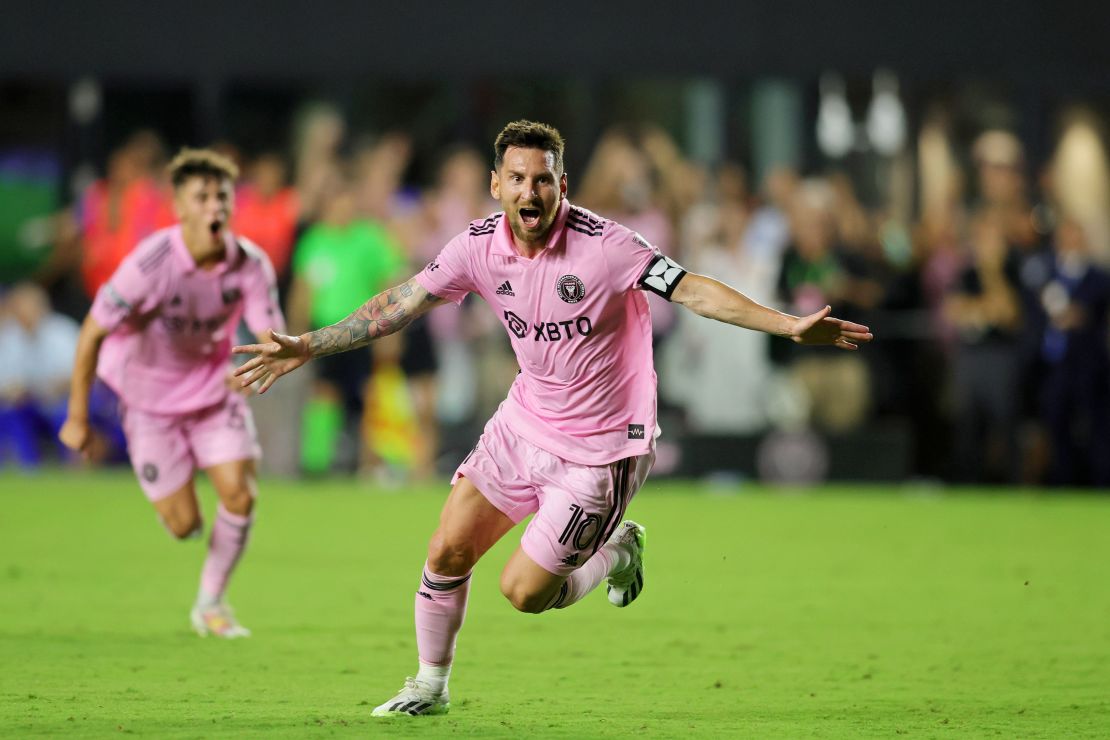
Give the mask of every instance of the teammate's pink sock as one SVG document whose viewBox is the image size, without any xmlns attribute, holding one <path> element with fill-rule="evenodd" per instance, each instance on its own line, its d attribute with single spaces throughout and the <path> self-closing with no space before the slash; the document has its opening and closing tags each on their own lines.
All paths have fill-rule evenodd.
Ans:
<svg viewBox="0 0 1110 740">
<path fill-rule="evenodd" d="M 208 555 L 202 570 L 199 600 L 215 604 L 222 598 L 231 574 L 246 547 L 252 520 L 251 515 L 243 516 L 228 512 L 221 503 L 210 536 Z"/>
<path fill-rule="evenodd" d="M 437 666 L 449 666 L 453 660 L 457 635 L 464 620 L 470 587 L 470 573 L 460 577 L 438 575 L 430 571 L 425 562 L 421 583 L 415 598 L 415 621 L 419 661 L 422 665 Z"/>
<path fill-rule="evenodd" d="M 627 551 L 621 547 L 606 543 L 588 560 L 568 577 L 562 588 L 548 608 L 564 608 L 581 600 L 611 574 L 629 565 L 631 557 Z"/>
</svg>

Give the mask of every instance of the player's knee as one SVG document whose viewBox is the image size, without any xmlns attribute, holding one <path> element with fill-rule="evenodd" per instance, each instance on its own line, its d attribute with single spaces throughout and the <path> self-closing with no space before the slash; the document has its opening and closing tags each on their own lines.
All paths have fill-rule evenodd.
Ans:
<svg viewBox="0 0 1110 740">
<path fill-rule="evenodd" d="M 162 523 L 173 537 L 178 540 L 189 540 L 200 536 L 203 530 L 203 522 L 199 513 L 171 513 L 161 516 Z"/>
<path fill-rule="evenodd" d="M 538 614 L 546 610 L 548 606 L 549 599 L 542 595 L 517 592 L 509 592 L 506 597 L 515 609 L 523 613 Z"/>
<path fill-rule="evenodd" d="M 223 492 L 220 497 L 222 505 L 229 513 L 241 516 L 246 516 L 250 514 L 253 508 L 254 498 L 250 486 L 244 483 L 229 491 Z"/>
<path fill-rule="evenodd" d="M 547 595 L 534 592 L 508 578 L 503 577 L 501 583 L 501 591 L 505 597 L 515 609 L 521 612 L 535 614 L 541 613 L 548 608 L 550 599 Z"/>
<path fill-rule="evenodd" d="M 432 539 L 429 545 L 428 558 L 428 566 L 431 571 L 437 574 L 447 576 L 462 576 L 469 572 L 475 564 L 475 551 L 472 544 L 463 542 L 449 542 L 437 533 Z"/>
</svg>

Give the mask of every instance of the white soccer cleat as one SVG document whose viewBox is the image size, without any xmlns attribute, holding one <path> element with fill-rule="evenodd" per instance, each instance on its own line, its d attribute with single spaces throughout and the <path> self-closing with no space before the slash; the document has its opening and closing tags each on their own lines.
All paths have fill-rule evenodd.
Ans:
<svg viewBox="0 0 1110 740">
<path fill-rule="evenodd" d="M 377 717 L 383 717 L 401 715 L 415 716 L 428 715 L 437 715 L 447 713 L 450 707 L 449 695 L 446 689 L 441 693 L 435 693 L 424 684 L 409 676 L 405 681 L 405 685 L 397 695 L 373 710 L 370 716 Z"/>
<path fill-rule="evenodd" d="M 251 634 L 250 630 L 238 623 L 231 608 L 222 602 L 214 605 L 204 606 L 197 605 L 191 610 L 190 617 L 192 625 L 197 634 L 203 637 L 210 635 L 226 639 L 248 638 Z"/>
<path fill-rule="evenodd" d="M 628 519 L 620 525 L 608 542 L 627 550 L 631 556 L 630 564 L 608 578 L 607 593 L 608 599 L 614 606 L 623 608 L 629 605 L 640 595 L 644 587 L 643 557 L 646 537 L 645 528 Z"/>
</svg>

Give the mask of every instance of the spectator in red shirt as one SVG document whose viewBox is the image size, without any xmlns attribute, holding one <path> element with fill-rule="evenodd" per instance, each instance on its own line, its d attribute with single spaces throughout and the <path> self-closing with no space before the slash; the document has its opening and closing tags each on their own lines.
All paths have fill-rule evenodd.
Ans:
<svg viewBox="0 0 1110 740">
<path fill-rule="evenodd" d="M 236 208 L 233 227 L 235 231 L 251 240 L 264 250 L 270 258 L 280 282 L 286 277 L 295 238 L 300 206 L 298 195 L 288 182 L 288 168 L 283 158 L 275 152 L 265 152 L 258 156 L 247 168 L 245 180 L 236 193 Z"/>
<path fill-rule="evenodd" d="M 138 242 L 148 235 L 175 222 L 170 196 L 159 180 L 158 173 L 162 157 L 162 145 L 156 134 L 140 130 L 110 155 L 105 177 L 94 182 L 85 193 L 79 208 L 79 222 L 81 249 L 81 278 L 87 297 L 93 298 L 99 288 L 115 271 L 122 260 Z"/>
</svg>

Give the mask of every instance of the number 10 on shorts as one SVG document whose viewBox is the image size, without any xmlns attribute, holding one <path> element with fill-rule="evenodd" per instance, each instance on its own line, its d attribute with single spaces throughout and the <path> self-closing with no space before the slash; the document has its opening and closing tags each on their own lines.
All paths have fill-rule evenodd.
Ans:
<svg viewBox="0 0 1110 740">
<path fill-rule="evenodd" d="M 572 513 L 559 539 L 559 543 L 565 546 L 569 543 L 578 551 L 589 549 L 600 533 L 602 519 L 599 514 L 592 513 L 586 514 L 582 507 L 572 504 L 569 508 Z"/>
</svg>

